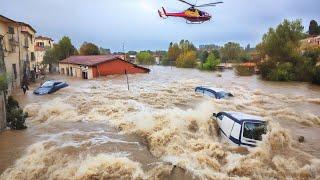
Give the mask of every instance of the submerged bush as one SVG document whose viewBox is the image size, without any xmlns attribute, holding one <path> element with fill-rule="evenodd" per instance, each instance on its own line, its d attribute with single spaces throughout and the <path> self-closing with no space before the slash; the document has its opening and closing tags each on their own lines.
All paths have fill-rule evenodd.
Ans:
<svg viewBox="0 0 320 180">
<path fill-rule="evenodd" d="M 179 56 L 176 62 L 176 66 L 180 68 L 192 68 L 196 67 L 197 62 L 196 61 L 197 58 L 196 53 L 195 51 L 189 51 L 185 52 L 179 55 Z"/>
<path fill-rule="evenodd" d="M 317 66 L 314 71 L 313 77 L 312 81 L 314 82 L 312 83 L 319 84 L 320 84 L 320 66 Z"/>
<path fill-rule="evenodd" d="M 205 62 L 205 64 L 204 62 L 200 68 L 201 70 L 205 70 L 210 71 L 215 70 L 217 65 L 219 65 L 221 61 L 212 53 L 210 53 Z"/>
<path fill-rule="evenodd" d="M 278 65 L 274 70 L 273 68 L 267 78 L 268 80 L 277 81 L 290 81 L 295 80 L 294 75 L 294 69 L 292 63 L 289 62 Z"/>
<path fill-rule="evenodd" d="M 254 74 L 254 68 L 250 67 L 248 67 L 239 65 L 235 67 L 236 74 L 240 76 L 250 76 Z"/>
<path fill-rule="evenodd" d="M 28 114 L 23 112 L 23 110 L 19 107 L 19 103 L 11 96 L 9 96 L 7 104 L 7 126 L 14 130 L 19 130 L 26 129 L 27 127 L 25 124 L 25 120 L 28 116 Z"/>
</svg>

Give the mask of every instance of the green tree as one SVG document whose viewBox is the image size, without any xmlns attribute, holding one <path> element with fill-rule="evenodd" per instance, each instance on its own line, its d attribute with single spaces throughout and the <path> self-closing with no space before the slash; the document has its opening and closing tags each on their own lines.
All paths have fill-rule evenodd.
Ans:
<svg viewBox="0 0 320 180">
<path fill-rule="evenodd" d="M 99 49 L 99 53 L 102 55 L 107 55 L 111 54 L 111 50 L 109 49 L 104 48 L 100 47 Z"/>
<path fill-rule="evenodd" d="M 100 53 L 98 46 L 95 45 L 95 44 L 88 42 L 84 42 L 80 48 L 80 55 L 99 55 Z"/>
<path fill-rule="evenodd" d="M 152 54 L 146 51 L 142 51 L 138 53 L 137 56 L 137 60 L 139 64 L 148 65 L 154 65 L 155 63 L 155 59 Z"/>
<path fill-rule="evenodd" d="M 206 62 L 203 64 L 203 68 L 201 69 L 205 70 L 209 70 L 211 71 L 216 69 L 216 66 L 220 64 L 221 63 L 220 59 L 217 58 L 214 54 L 215 53 L 210 53 L 208 57 L 207 58 Z"/>
<path fill-rule="evenodd" d="M 49 72 L 52 72 L 52 68 L 54 64 L 58 64 L 59 60 L 59 48 L 56 44 L 53 48 L 49 49 L 45 52 L 45 55 L 44 55 L 42 64 L 50 66 L 49 67 Z"/>
<path fill-rule="evenodd" d="M 174 62 L 177 60 L 181 52 L 181 51 L 178 44 L 176 43 L 174 44 L 170 44 L 170 46 L 168 52 L 168 60 Z"/>
<path fill-rule="evenodd" d="M 181 40 L 179 44 L 179 47 L 182 52 L 192 51 L 196 51 L 196 49 L 194 45 L 190 42 L 187 40 Z"/>
<path fill-rule="evenodd" d="M 199 54 L 198 58 L 199 58 L 202 65 L 205 63 L 209 55 L 210 54 L 206 51 L 201 51 Z"/>
<path fill-rule="evenodd" d="M 305 70 L 299 69 L 302 63 L 306 62 L 301 55 L 300 50 L 300 40 L 304 37 L 303 28 L 300 20 L 291 21 L 285 20 L 276 29 L 270 28 L 267 34 L 264 35 L 261 43 L 257 47 L 258 52 L 262 57 L 267 56 L 268 58 L 263 62 L 259 66 L 261 72 L 262 78 L 269 80 L 284 81 L 293 80 L 297 80 L 299 75 L 297 72 L 301 72 Z"/>
<path fill-rule="evenodd" d="M 58 42 L 58 46 L 56 46 L 56 52 L 59 60 L 61 60 L 65 59 L 70 56 L 75 55 L 79 54 L 78 53 L 76 48 L 72 45 L 71 40 L 69 37 L 65 36 Z"/>
<path fill-rule="evenodd" d="M 28 114 L 23 112 L 23 110 L 19 107 L 19 103 L 11 96 L 9 96 L 8 99 L 6 107 L 7 107 L 7 124 L 11 129 L 16 130 L 20 130 L 28 128 L 25 125 L 25 120 L 28 116 Z"/>
<path fill-rule="evenodd" d="M 320 29 L 318 25 L 317 21 L 313 20 L 310 21 L 309 30 L 309 35 L 314 36 L 316 36 L 320 34 Z"/>
<path fill-rule="evenodd" d="M 192 68 L 196 67 L 197 63 L 196 61 L 197 57 L 197 55 L 196 51 L 186 51 L 188 52 L 184 52 L 180 54 L 177 60 L 176 65 L 177 67 L 184 68 Z"/>
<path fill-rule="evenodd" d="M 243 49 L 240 45 L 239 43 L 229 42 L 225 44 L 224 47 L 221 48 L 221 52 L 222 58 L 224 62 L 231 61 L 238 61 L 243 50 Z"/>
<path fill-rule="evenodd" d="M 283 20 L 285 21 L 279 25 L 276 29 L 270 28 L 268 33 L 263 36 L 262 43 L 260 43 L 257 47 L 258 50 L 260 54 L 267 55 L 269 56 L 271 60 L 278 62 L 286 62 L 291 59 L 292 59 L 300 53 L 299 51 L 300 41 L 303 37 L 303 27 L 300 20 L 296 20 L 291 22 L 287 20 Z"/>
<path fill-rule="evenodd" d="M 213 50 L 212 51 L 212 52 L 216 58 L 221 59 L 221 56 L 219 50 L 215 49 Z"/>
</svg>

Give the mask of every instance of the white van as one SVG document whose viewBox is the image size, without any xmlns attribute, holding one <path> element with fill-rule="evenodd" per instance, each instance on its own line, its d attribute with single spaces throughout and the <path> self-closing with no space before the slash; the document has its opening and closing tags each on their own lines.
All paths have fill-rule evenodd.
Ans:
<svg viewBox="0 0 320 180">
<path fill-rule="evenodd" d="M 219 127 L 219 132 L 224 139 L 233 144 L 239 146 L 251 147 L 255 147 L 258 142 L 262 140 L 262 134 L 266 134 L 267 126 L 266 122 L 264 121 L 262 117 L 255 116 L 246 114 L 239 112 L 221 112 L 217 114 L 213 113 L 212 119 L 216 121 Z"/>
<path fill-rule="evenodd" d="M 234 96 L 230 93 L 224 90 L 225 89 L 211 87 L 199 86 L 200 87 L 196 87 L 195 90 L 196 93 L 200 93 L 206 96 L 212 97 L 218 99 L 224 99 L 229 98 Z"/>
</svg>

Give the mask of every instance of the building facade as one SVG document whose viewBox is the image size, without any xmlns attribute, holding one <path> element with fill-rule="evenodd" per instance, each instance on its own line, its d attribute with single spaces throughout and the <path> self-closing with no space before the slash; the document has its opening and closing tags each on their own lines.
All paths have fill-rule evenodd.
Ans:
<svg viewBox="0 0 320 180">
<path fill-rule="evenodd" d="M 59 70 L 60 74 L 69 76 L 78 77 L 85 79 L 91 79 L 96 78 L 101 76 L 105 76 L 118 74 L 122 74 L 149 73 L 150 71 L 149 69 L 139 66 L 129 62 L 122 59 L 117 56 L 111 55 L 100 55 L 96 56 L 72 56 L 59 62 Z"/>
<path fill-rule="evenodd" d="M 46 50 L 53 48 L 54 40 L 48 37 L 41 36 L 37 36 L 35 39 L 35 43 L 34 47 L 35 53 L 35 60 L 34 64 L 31 65 L 36 69 L 37 74 L 41 68 L 42 69 L 44 66 L 42 64 Z"/>
<path fill-rule="evenodd" d="M 1 15 L 0 16 L 0 67 L 0 75 L 7 77 L 8 88 L 7 92 L 3 91 L 0 92 L 0 131 L 6 128 L 6 118 L 5 95 L 10 95 L 15 88 L 20 88 L 22 82 L 28 81 L 32 77 L 33 71 L 30 67 L 35 60 L 34 47 L 35 31 L 32 26 L 23 22 L 16 21 Z"/>
<path fill-rule="evenodd" d="M 4 54 L 5 71 L 9 81 L 9 89 L 8 87 L 9 95 L 13 88 L 20 88 L 21 83 L 24 78 L 30 77 L 32 73 L 31 64 L 35 61 L 34 46 L 34 40 L 36 31 L 29 25 L 25 23 L 16 21 L 0 15 L 0 36 L 2 39 L 2 46 Z"/>
</svg>

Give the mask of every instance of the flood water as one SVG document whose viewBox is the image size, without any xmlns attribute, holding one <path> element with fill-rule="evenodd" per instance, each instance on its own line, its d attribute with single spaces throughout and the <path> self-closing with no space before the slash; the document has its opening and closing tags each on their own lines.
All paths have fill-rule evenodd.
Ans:
<svg viewBox="0 0 320 180">
<path fill-rule="evenodd" d="M 247 178 L 267 179 L 274 178 L 281 179 L 293 177 L 297 178 L 314 179 L 320 178 L 320 86 L 295 82 L 286 83 L 261 81 L 257 76 L 245 77 L 236 77 L 232 71 L 218 72 L 203 72 L 193 69 L 179 69 L 167 67 L 152 66 L 150 74 L 129 75 L 130 90 L 128 90 L 125 76 L 112 76 L 88 81 L 60 76 L 52 76 L 53 79 L 62 79 L 70 83 L 69 87 L 47 96 L 34 96 L 31 91 L 26 95 L 16 91 L 15 96 L 30 116 L 27 121 L 28 129 L 23 131 L 7 131 L 0 134 L 0 179 L 116 179 L 120 178 L 127 179 L 206 179 Z M 259 147 L 245 151 L 221 142 L 216 132 L 216 126 L 210 119 L 210 115 L 220 111 L 239 111 L 264 117 L 269 123 L 269 131 Z M 227 89 L 236 96 L 232 99 L 224 100 L 216 100 L 196 94 L 193 89 L 201 84 Z M 299 136 L 305 136 L 305 142 L 300 144 L 297 140 Z"/>
</svg>

